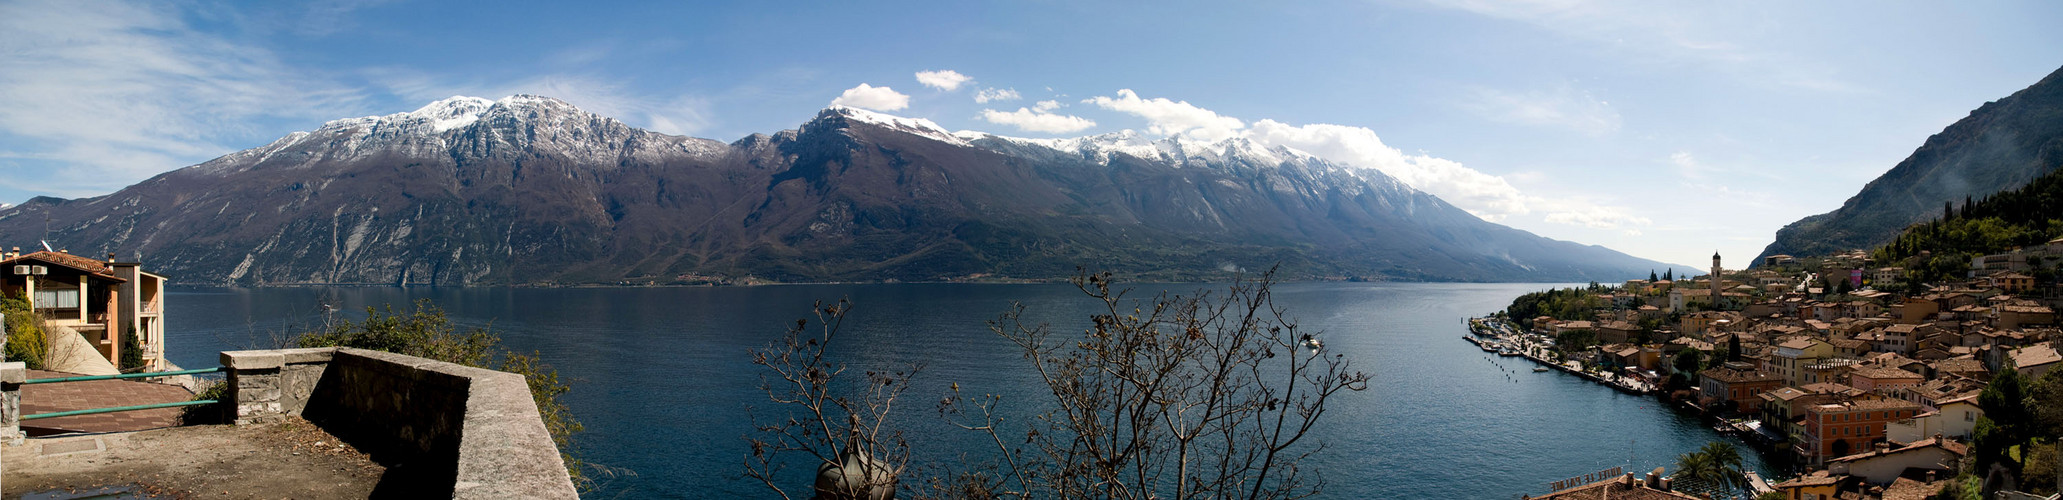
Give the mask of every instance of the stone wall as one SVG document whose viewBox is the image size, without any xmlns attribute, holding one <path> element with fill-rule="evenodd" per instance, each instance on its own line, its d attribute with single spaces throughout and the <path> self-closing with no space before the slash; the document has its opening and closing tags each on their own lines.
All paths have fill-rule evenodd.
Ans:
<svg viewBox="0 0 2063 500">
<path fill-rule="evenodd" d="M 223 352 L 220 357 L 229 374 L 237 424 L 277 421 L 297 414 L 365 451 L 391 468 L 381 487 L 393 484 L 415 494 L 464 498 L 572 498 L 578 496 L 543 423 L 524 379 L 520 375 L 389 353 L 345 347 Z"/>
<path fill-rule="evenodd" d="M 0 362 L 0 444 L 9 445 L 20 445 L 26 438 L 20 428 L 20 387 L 26 380 L 26 365 L 22 362 Z M 4 333 L 0 333 L 0 346 L 4 346 Z"/>
</svg>

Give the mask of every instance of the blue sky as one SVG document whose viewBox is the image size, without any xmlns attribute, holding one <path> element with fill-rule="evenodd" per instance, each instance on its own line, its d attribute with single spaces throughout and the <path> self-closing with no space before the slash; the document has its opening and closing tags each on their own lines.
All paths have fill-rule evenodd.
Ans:
<svg viewBox="0 0 2063 500">
<path fill-rule="evenodd" d="M 450 95 L 544 94 L 655 131 L 727 140 L 794 127 L 836 99 L 962 129 L 1032 137 L 1073 136 L 1127 130 L 1205 138 L 1245 136 L 1384 171 L 1484 217 L 1546 236 L 1604 246 L 1667 262 L 1702 265 L 1716 248 L 1738 268 L 1789 221 L 1833 209 L 1942 128 L 1983 103 L 2022 89 L 2063 65 L 2063 3 L 1763 2 L 1712 7 L 1701 3 L 1427 0 L 1324 2 L 998 2 L 767 4 L 564 2 L 437 3 L 398 1 L 258 2 L 87 2 L 0 0 L 0 202 L 17 203 L 32 196 L 97 197 L 146 178 L 341 118 L 402 112 Z"/>
</svg>

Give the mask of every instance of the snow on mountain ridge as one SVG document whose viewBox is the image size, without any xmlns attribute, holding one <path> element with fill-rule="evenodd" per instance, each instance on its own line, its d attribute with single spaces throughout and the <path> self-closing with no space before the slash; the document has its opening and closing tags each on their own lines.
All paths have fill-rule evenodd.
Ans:
<svg viewBox="0 0 2063 500">
<path fill-rule="evenodd" d="M 927 119 L 896 116 L 843 105 L 833 105 L 820 112 L 819 119 L 829 116 L 840 115 L 852 120 L 898 130 L 962 146 L 971 146 L 969 142 L 958 137 L 952 132 Z"/>
<path fill-rule="evenodd" d="M 1285 146 L 1263 144 L 1248 138 L 1236 137 L 1215 141 L 1201 141 L 1178 135 L 1159 139 L 1150 139 L 1133 130 L 1126 129 L 1118 132 L 1070 138 L 1044 139 L 1006 136 L 976 131 L 961 131 L 954 134 L 960 140 L 971 141 L 986 138 L 1020 145 L 1041 147 L 1061 152 L 1078 153 L 1101 164 L 1108 164 L 1112 153 L 1121 153 L 1144 159 L 1165 161 L 1177 167 L 1207 165 L 1214 162 L 1238 161 L 1257 166 L 1274 167 L 1293 161 L 1321 163 L 1328 169 L 1352 172 L 1345 164 Z"/>
</svg>

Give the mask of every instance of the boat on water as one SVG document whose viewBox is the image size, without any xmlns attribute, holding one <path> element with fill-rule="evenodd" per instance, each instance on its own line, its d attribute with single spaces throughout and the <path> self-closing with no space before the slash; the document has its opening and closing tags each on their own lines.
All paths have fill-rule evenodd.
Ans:
<svg viewBox="0 0 2063 500">
<path fill-rule="evenodd" d="M 1535 372 L 1546 372 L 1550 370 L 1546 367 L 1536 367 L 1532 370 Z"/>
<path fill-rule="evenodd" d="M 1519 351 L 1509 348 L 1503 348 L 1498 351 L 1498 356 L 1511 357 L 1515 357 L 1520 355 Z"/>
</svg>

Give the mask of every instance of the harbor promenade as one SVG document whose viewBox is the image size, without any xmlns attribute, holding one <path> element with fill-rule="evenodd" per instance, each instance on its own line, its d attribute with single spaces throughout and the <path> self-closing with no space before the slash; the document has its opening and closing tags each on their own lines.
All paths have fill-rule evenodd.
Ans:
<svg viewBox="0 0 2063 500">
<path fill-rule="evenodd" d="M 1507 323 L 1486 318 L 1470 318 L 1468 322 L 1472 335 L 1465 335 L 1464 339 L 1477 345 L 1485 351 L 1509 357 L 1522 357 L 1545 367 L 1567 373 L 1608 386 L 1629 394 L 1641 395 L 1650 394 L 1658 390 L 1654 385 L 1637 378 L 1611 372 L 1585 369 L 1578 361 L 1556 361 L 1552 341 L 1535 334 L 1521 332 L 1514 326 Z"/>
</svg>

